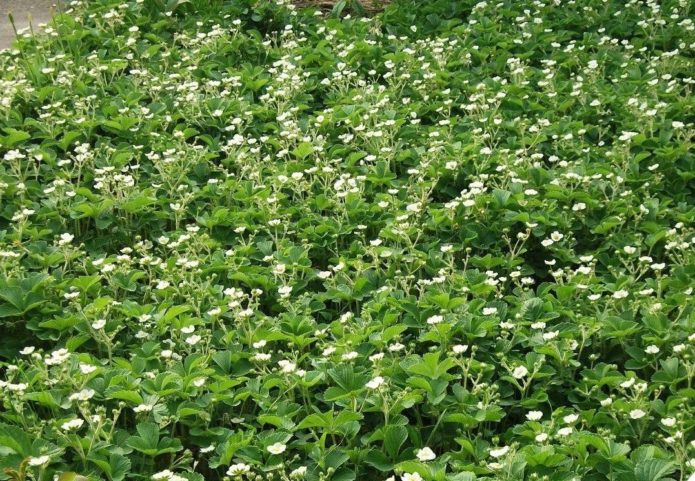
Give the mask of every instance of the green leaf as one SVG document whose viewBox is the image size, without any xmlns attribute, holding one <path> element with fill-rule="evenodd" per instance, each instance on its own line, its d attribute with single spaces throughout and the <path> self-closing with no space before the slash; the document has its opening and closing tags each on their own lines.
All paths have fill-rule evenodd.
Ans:
<svg viewBox="0 0 695 481">
<path fill-rule="evenodd" d="M 39 404 L 52 408 L 58 409 L 61 407 L 60 402 L 60 391 L 39 391 L 37 392 L 29 392 L 24 395 L 24 399 L 37 402 Z"/>
<path fill-rule="evenodd" d="M 116 389 L 114 390 L 108 390 L 104 396 L 108 399 L 114 399 L 127 401 L 134 405 L 139 405 L 144 403 L 143 399 L 141 395 L 135 390 L 130 390 Z"/>
<path fill-rule="evenodd" d="M 333 481 L 354 481 L 356 478 L 356 474 L 353 470 L 346 468 L 341 468 L 336 471 L 334 475 L 330 479 Z"/>
<path fill-rule="evenodd" d="M 626 455 L 630 452 L 630 446 L 626 444 L 618 443 L 612 440 L 607 440 L 603 446 L 599 448 L 601 452 L 609 462 L 617 462 L 622 461 L 626 459 Z"/>
<path fill-rule="evenodd" d="M 666 476 L 671 474 L 676 471 L 677 465 L 673 462 L 660 459 L 647 459 L 636 464 L 634 472 L 635 474 L 635 481 L 660 481 Z"/>
<path fill-rule="evenodd" d="M 277 428 L 281 428 L 283 429 L 290 430 L 296 425 L 292 420 L 285 417 L 269 414 L 262 414 L 257 417 L 258 423 L 262 425 L 269 424 Z"/>
<path fill-rule="evenodd" d="M 99 467 L 106 475 L 110 481 L 122 481 L 131 468 L 131 463 L 128 458 L 120 454 L 113 453 L 107 458 L 100 457 L 93 454 L 88 457 L 88 459 Z"/>
<path fill-rule="evenodd" d="M 383 443 L 385 451 L 392 460 L 396 460 L 402 446 L 408 438 L 408 434 L 407 430 L 404 426 L 388 425 L 383 428 L 383 434 L 384 438 Z"/>
<path fill-rule="evenodd" d="M 151 457 L 166 453 L 173 453 L 182 449 L 180 440 L 165 437 L 160 440 L 159 435 L 159 426 L 153 423 L 139 423 L 137 427 L 138 436 L 130 436 L 126 442 L 128 446 Z"/>
<path fill-rule="evenodd" d="M 314 150 L 312 144 L 305 142 L 301 142 L 293 151 L 293 155 L 299 159 L 303 160 L 307 157 L 312 154 Z"/>
<path fill-rule="evenodd" d="M 470 472 L 462 472 L 464 473 L 459 473 L 447 476 L 447 481 L 474 481 L 477 479 L 475 474 Z"/>
<path fill-rule="evenodd" d="M 110 477 L 111 481 L 120 481 L 124 479 L 126 474 L 130 471 L 131 463 L 129 459 L 119 454 L 111 454 L 109 459 L 109 463 L 111 467 Z"/>
<path fill-rule="evenodd" d="M 31 440 L 27 434 L 23 429 L 12 425 L 0 424 L 0 445 L 9 448 L 10 450 L 23 457 L 27 457 L 31 456 L 31 448 L 32 444 Z"/>
<path fill-rule="evenodd" d="M 143 192 L 137 194 L 130 197 L 124 202 L 120 206 L 124 211 L 131 213 L 137 213 L 142 212 L 144 208 L 149 206 L 155 204 L 157 201 L 156 197 L 149 196 L 147 193 Z"/>
<path fill-rule="evenodd" d="M 352 395 L 359 391 L 364 389 L 365 385 L 369 380 L 369 375 L 355 372 L 354 367 L 349 364 L 343 364 L 328 370 L 328 374 L 339 387 L 339 389 L 334 388 L 326 391 L 326 400 L 333 400 Z"/>
<path fill-rule="evenodd" d="M 64 472 L 58 476 L 57 481 L 88 481 L 90 480 L 86 477 L 81 475 L 75 472 Z"/>
<path fill-rule="evenodd" d="M 407 371 L 412 374 L 420 375 L 432 380 L 446 375 L 447 371 L 453 368 L 456 363 L 454 359 L 450 357 L 445 358 L 442 362 L 439 361 L 440 354 L 436 352 L 426 354 L 422 357 L 422 361 L 416 363 L 408 367 Z"/>
<path fill-rule="evenodd" d="M 0 305 L 0 317 L 6 317 L 23 315 L 47 302 L 43 295 L 43 290 L 44 286 L 51 278 L 44 274 L 32 274 L 23 278 L 0 279 L 0 299 L 6 302 Z"/>
<path fill-rule="evenodd" d="M 11 128 L 7 128 L 3 130 L 9 134 L 3 137 L 0 137 L 0 145 L 1 145 L 7 148 L 11 148 L 16 144 L 22 142 L 31 138 L 31 134 Z"/>
<path fill-rule="evenodd" d="M 531 298 L 524 302 L 520 311 L 521 316 L 528 321 L 536 321 L 542 317 L 544 312 L 544 303 L 542 299 L 538 298 Z"/>
<path fill-rule="evenodd" d="M 382 472 L 391 471 L 393 468 L 393 464 L 389 459 L 382 451 L 373 449 L 368 452 L 365 458 L 365 463 L 366 463 Z"/>
</svg>

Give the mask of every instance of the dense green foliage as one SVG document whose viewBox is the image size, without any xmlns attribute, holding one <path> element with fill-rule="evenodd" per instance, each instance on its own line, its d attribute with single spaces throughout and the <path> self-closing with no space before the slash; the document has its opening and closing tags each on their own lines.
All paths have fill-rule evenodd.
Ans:
<svg viewBox="0 0 695 481">
<path fill-rule="evenodd" d="M 695 171 L 694 136 L 695 9 L 691 1 L 396 1 L 376 17 L 362 18 L 357 10 L 340 18 L 270 0 L 96 0 L 75 2 L 37 37 L 26 35 L 0 55 L 0 369 L 0 479 L 47 481 L 64 473 L 61 479 L 195 481 L 223 479 L 423 481 L 658 481 L 695 479 L 695 302 Z"/>
</svg>

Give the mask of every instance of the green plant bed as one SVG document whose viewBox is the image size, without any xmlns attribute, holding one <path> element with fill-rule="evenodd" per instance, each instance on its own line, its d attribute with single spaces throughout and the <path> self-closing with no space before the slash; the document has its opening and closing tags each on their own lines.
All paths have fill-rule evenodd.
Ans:
<svg viewBox="0 0 695 481">
<path fill-rule="evenodd" d="M 383 10 L 385 6 L 390 4 L 392 0 L 294 0 L 293 3 L 297 8 L 316 8 L 336 14 L 341 13 L 346 9 L 355 11 L 358 13 L 375 13 Z"/>
<path fill-rule="evenodd" d="M 0 393 L 0 479 L 19 481 L 149 480 L 470 481 L 694 481 L 695 207 L 693 8 L 690 2 L 639 3 L 590 0 L 559 2 L 394 1 L 375 13 L 337 2 L 329 11 L 278 0 L 98 0 L 69 4 L 37 37 L 22 37 L 0 56 Z"/>
</svg>

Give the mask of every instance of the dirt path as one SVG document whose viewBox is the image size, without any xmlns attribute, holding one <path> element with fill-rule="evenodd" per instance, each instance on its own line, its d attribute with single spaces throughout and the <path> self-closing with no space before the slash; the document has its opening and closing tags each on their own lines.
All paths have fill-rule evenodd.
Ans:
<svg viewBox="0 0 695 481">
<path fill-rule="evenodd" d="M 2 49 L 10 47 L 14 38 L 14 31 L 8 17 L 8 13 L 12 13 L 18 30 L 28 27 L 30 20 L 35 30 L 39 24 L 48 22 L 51 18 L 52 12 L 57 10 L 55 6 L 60 0 L 0 0 L 0 49 Z"/>
</svg>

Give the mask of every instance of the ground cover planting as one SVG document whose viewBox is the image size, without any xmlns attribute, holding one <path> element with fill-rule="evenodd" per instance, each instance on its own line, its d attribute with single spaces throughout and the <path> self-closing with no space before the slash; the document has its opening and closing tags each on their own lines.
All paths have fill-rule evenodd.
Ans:
<svg viewBox="0 0 695 481">
<path fill-rule="evenodd" d="M 73 0 L 41 33 L 26 32 L 0 58 L 0 478 L 16 481 L 152 480 L 467 481 L 693 481 L 695 469 L 695 289 L 694 6 L 690 1 L 433 1 L 395 0 L 378 12 L 361 10 L 357 2 L 337 2 L 331 11 L 279 0 Z"/>
</svg>

